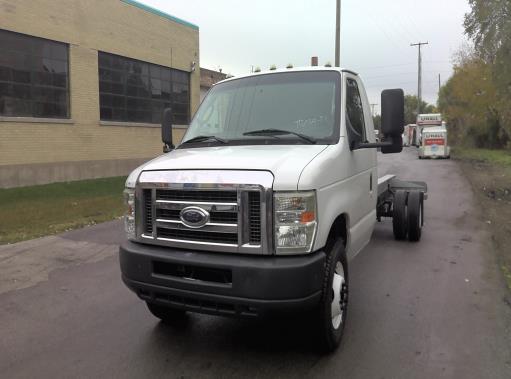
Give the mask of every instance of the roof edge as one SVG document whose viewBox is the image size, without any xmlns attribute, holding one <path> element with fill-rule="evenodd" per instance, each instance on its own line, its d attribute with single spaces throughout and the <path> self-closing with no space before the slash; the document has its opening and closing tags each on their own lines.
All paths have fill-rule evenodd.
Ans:
<svg viewBox="0 0 511 379">
<path fill-rule="evenodd" d="M 162 17 L 180 24 L 191 28 L 196 30 L 200 30 L 198 26 L 194 24 L 161 11 L 157 9 L 147 5 L 141 3 L 135 0 L 121 0 L 122 2 L 133 6 L 148 12 Z"/>
</svg>

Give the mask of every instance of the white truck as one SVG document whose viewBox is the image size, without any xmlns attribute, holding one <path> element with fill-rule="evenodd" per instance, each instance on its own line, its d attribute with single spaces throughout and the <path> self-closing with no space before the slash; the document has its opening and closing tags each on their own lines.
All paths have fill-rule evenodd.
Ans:
<svg viewBox="0 0 511 379">
<path fill-rule="evenodd" d="M 441 126 L 429 127 L 423 129 L 422 136 L 422 142 L 419 148 L 419 159 L 428 158 L 441 158 L 450 159 L 450 148 L 448 144 L 448 133 L 445 124 Z"/>
<path fill-rule="evenodd" d="M 378 179 L 377 147 L 385 154 L 401 152 L 404 120 L 404 96 L 402 90 L 387 90 L 382 93 L 382 142 L 376 143 L 370 107 L 361 79 L 352 71 L 333 68 L 306 68 L 265 72 L 225 80 L 212 88 L 200 106 L 180 144 L 175 148 L 172 142 L 171 110 L 165 110 L 161 129 L 165 154 L 137 168 L 127 177 L 125 193 L 127 212 L 125 219 L 126 240 L 120 247 L 120 263 L 123 282 L 146 303 L 151 313 L 165 322 L 172 322 L 188 311 L 227 316 L 254 317 L 281 312 L 291 312 L 291 317 L 307 314 L 308 327 L 316 328 L 319 342 L 326 351 L 333 351 L 340 342 L 346 321 L 349 291 L 349 262 L 368 244 L 376 221 L 392 216 L 395 239 L 419 241 L 423 222 L 423 204 L 427 190 L 425 183 L 401 181 L 390 175 Z"/>
<path fill-rule="evenodd" d="M 442 114 L 419 114 L 417 117 L 416 129 L 415 146 L 419 147 L 423 144 L 422 135 L 423 131 L 428 128 L 442 126 Z"/>
</svg>

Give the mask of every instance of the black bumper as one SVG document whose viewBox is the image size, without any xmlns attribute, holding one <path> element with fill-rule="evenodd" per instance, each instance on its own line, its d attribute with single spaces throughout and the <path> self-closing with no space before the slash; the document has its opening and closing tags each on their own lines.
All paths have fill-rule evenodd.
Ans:
<svg viewBox="0 0 511 379">
<path fill-rule="evenodd" d="M 321 251 L 305 256 L 286 257 L 264 256 L 252 256 L 212 253 L 147 245 L 126 241 L 120 247 L 120 263 L 123 282 L 143 300 L 201 313 L 216 314 L 235 316 L 259 316 L 275 311 L 287 311 L 299 308 L 309 308 L 319 303 L 321 292 L 325 261 L 325 253 Z"/>
</svg>

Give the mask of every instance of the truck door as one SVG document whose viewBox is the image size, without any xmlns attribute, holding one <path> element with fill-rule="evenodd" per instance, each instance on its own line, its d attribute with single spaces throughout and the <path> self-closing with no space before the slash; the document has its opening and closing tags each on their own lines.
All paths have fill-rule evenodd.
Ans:
<svg viewBox="0 0 511 379">
<path fill-rule="evenodd" d="M 350 247 L 348 254 L 353 257 L 368 243 L 373 230 L 376 216 L 377 179 L 376 156 L 376 149 L 354 149 L 356 142 L 375 142 L 374 128 L 368 101 L 362 85 L 356 76 L 346 75 L 346 127 L 347 137 L 351 147 L 351 173 L 349 189 L 353 194 L 353 204 L 357 204 L 350 215 Z"/>
</svg>

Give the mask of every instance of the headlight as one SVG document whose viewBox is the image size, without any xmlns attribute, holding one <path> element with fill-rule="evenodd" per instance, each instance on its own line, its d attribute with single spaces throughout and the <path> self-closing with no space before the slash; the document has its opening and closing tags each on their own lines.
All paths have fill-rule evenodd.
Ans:
<svg viewBox="0 0 511 379">
<path fill-rule="evenodd" d="M 307 192 L 278 192 L 274 194 L 275 244 L 277 254 L 301 254 L 311 252 L 317 226 L 316 199 L 314 190 Z"/>
<path fill-rule="evenodd" d="M 132 240 L 136 238 L 135 225 L 135 190 L 131 188 L 126 188 L 124 191 L 125 213 L 124 219 L 125 231 L 128 239 Z"/>
</svg>

